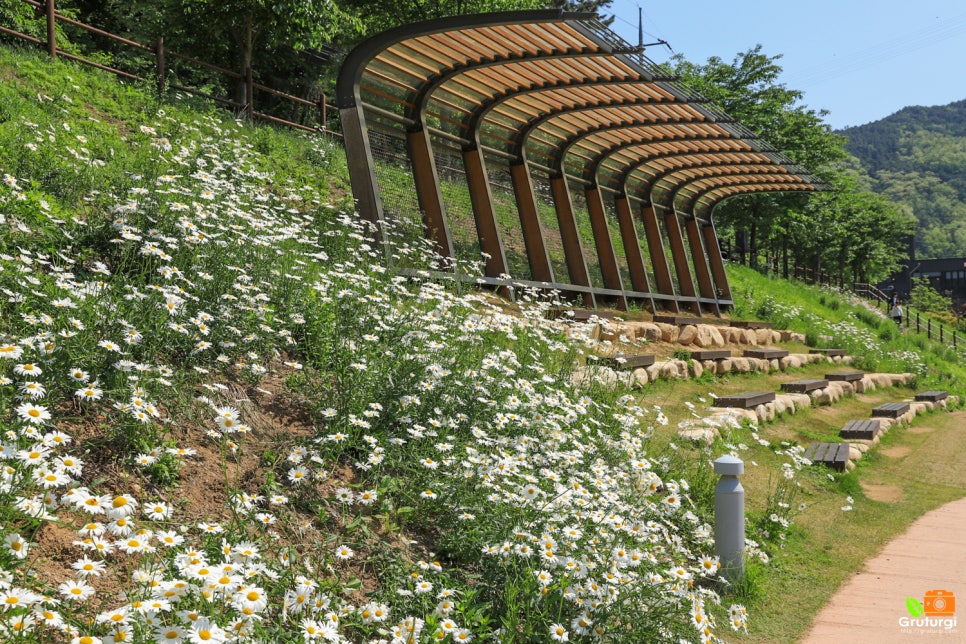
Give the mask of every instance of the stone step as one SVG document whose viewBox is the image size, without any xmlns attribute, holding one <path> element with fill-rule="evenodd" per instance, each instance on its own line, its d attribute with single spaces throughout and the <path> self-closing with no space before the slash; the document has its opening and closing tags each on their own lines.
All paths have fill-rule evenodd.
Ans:
<svg viewBox="0 0 966 644">
<path fill-rule="evenodd" d="M 617 370 L 632 370 L 653 365 L 656 359 L 654 355 L 646 354 L 628 354 L 620 353 L 618 354 L 599 358 L 599 363 Z"/>
<path fill-rule="evenodd" d="M 730 350 L 694 350 L 690 352 L 691 359 L 700 361 L 707 360 L 719 360 L 733 357 Z"/>
<path fill-rule="evenodd" d="M 829 357 L 846 356 L 848 352 L 844 349 L 837 349 L 830 348 L 826 349 L 810 349 L 809 353 L 814 354 L 823 354 Z"/>
<path fill-rule="evenodd" d="M 748 349 L 743 352 L 743 356 L 745 357 L 770 360 L 783 358 L 789 356 L 789 351 L 781 349 Z"/>
<path fill-rule="evenodd" d="M 825 378 L 831 381 L 855 382 L 860 380 L 866 375 L 862 372 L 850 371 L 852 372 L 842 372 L 825 374 Z"/>
<path fill-rule="evenodd" d="M 815 464 L 823 464 L 836 471 L 845 471 L 849 458 L 850 447 L 848 443 L 813 443 L 806 449 L 805 456 Z"/>
<path fill-rule="evenodd" d="M 872 417 L 890 418 L 894 419 L 898 418 L 910 410 L 910 405 L 907 403 L 887 403 L 877 407 L 872 410 Z"/>
<path fill-rule="evenodd" d="M 881 426 L 878 420 L 851 420 L 840 430 L 839 435 L 843 439 L 866 440 L 872 440 L 878 435 L 881 430 Z"/>
<path fill-rule="evenodd" d="M 745 392 L 743 393 L 730 395 L 715 398 L 713 406 L 718 407 L 729 407 L 747 409 L 756 407 L 761 404 L 765 404 L 774 401 L 776 397 L 775 392 Z"/>
<path fill-rule="evenodd" d="M 948 392 L 944 391 L 927 391 L 915 395 L 915 401 L 926 402 L 938 402 L 948 398 Z"/>
<path fill-rule="evenodd" d="M 830 382 L 826 379 L 806 379 L 796 381 L 783 383 L 781 386 L 782 391 L 789 393 L 807 393 L 811 391 L 827 387 Z"/>
</svg>

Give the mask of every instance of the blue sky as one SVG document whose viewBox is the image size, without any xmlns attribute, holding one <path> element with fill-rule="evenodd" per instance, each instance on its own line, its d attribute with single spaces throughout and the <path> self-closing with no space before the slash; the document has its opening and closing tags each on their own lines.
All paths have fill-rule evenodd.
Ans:
<svg viewBox="0 0 966 644">
<path fill-rule="evenodd" d="M 608 12 L 617 16 L 611 28 L 634 45 L 638 40 L 638 7 L 643 7 L 645 44 L 662 38 L 691 62 L 702 63 L 714 55 L 730 63 L 737 54 L 761 44 L 766 55 L 781 55 L 782 80 L 787 87 L 804 92 L 804 104 L 811 108 L 829 110 L 825 120 L 836 129 L 876 121 L 909 105 L 940 105 L 966 99 L 966 3 L 961 0 L 813 0 L 806 2 L 746 0 L 614 0 Z M 663 46 L 648 47 L 647 56 L 656 62 L 664 62 L 671 53 Z"/>
</svg>

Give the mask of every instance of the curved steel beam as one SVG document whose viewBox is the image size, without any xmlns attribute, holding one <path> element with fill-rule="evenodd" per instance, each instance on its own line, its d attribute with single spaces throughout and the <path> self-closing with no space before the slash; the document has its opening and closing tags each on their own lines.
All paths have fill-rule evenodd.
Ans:
<svg viewBox="0 0 966 644">
<path fill-rule="evenodd" d="M 693 177 L 685 177 L 683 181 L 676 183 L 664 191 L 665 197 L 654 202 L 657 188 L 657 181 L 651 191 L 652 201 L 664 209 L 673 210 L 677 198 L 680 192 L 692 184 L 717 177 L 743 176 L 747 175 L 768 176 L 795 176 L 790 174 L 782 174 L 771 171 L 766 167 L 770 164 L 765 164 L 748 162 L 743 164 L 713 164 L 700 168 L 700 175 Z M 669 172 L 665 178 L 694 169 L 690 167 Z M 760 172 L 749 172 L 756 166 L 764 166 Z"/>
<path fill-rule="evenodd" d="M 696 215 L 710 220 L 714 208 L 722 202 L 733 197 L 741 196 L 750 194 L 770 192 L 774 193 L 793 192 L 813 192 L 817 189 L 810 184 L 789 184 L 779 189 L 772 187 L 767 184 L 744 183 L 725 186 L 719 186 L 707 189 L 702 191 L 691 199 L 692 212 Z M 718 195 L 711 202 L 702 202 L 701 200 L 720 191 L 729 191 L 737 186 L 743 189 L 730 194 Z"/>
<path fill-rule="evenodd" d="M 560 118 L 571 114 L 598 111 L 614 108 L 635 107 L 645 107 L 658 104 L 652 101 L 618 99 L 611 101 L 603 101 L 585 105 L 566 111 L 554 111 L 543 114 L 527 122 L 525 126 L 519 130 L 514 141 L 514 154 L 521 156 L 531 136 L 542 126 L 556 118 Z M 591 134 L 600 129 L 610 129 L 617 130 L 658 125 L 669 125 L 679 123 L 718 124 L 710 121 L 690 120 L 676 118 L 672 120 L 668 119 L 641 121 L 631 121 L 611 122 L 596 129 L 587 129 L 577 136 L 577 140 L 583 136 Z M 665 142 L 679 140 L 675 137 L 658 139 L 653 142 Z M 566 141 L 571 142 L 572 137 Z M 685 137 L 685 140 L 693 137 Z"/>
<path fill-rule="evenodd" d="M 781 181 L 774 178 L 766 178 L 753 175 L 748 175 L 747 179 L 736 183 L 708 186 L 700 189 L 688 198 L 686 205 L 678 210 L 697 216 L 695 209 L 698 201 L 709 194 L 722 190 L 728 190 L 738 187 L 746 188 L 759 187 L 754 190 L 741 190 L 730 196 L 734 196 L 743 192 L 784 192 L 815 191 L 814 185 L 804 183 L 800 180 L 796 181 Z M 782 187 L 769 189 L 765 187 L 779 185 Z"/>
</svg>

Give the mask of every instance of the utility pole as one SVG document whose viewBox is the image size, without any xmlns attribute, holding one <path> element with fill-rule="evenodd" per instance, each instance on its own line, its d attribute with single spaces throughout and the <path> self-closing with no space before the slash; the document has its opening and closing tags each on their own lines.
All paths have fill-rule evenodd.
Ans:
<svg viewBox="0 0 966 644">
<path fill-rule="evenodd" d="M 644 49 L 643 26 L 642 7 L 638 4 L 639 19 L 638 40 L 639 58 L 639 62 L 642 66 L 644 62 Z"/>
</svg>

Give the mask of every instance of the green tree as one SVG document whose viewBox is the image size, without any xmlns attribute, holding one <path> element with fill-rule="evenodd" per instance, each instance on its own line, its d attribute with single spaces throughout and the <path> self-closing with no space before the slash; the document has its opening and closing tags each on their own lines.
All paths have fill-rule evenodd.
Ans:
<svg viewBox="0 0 966 644">
<path fill-rule="evenodd" d="M 556 8 L 568 11 L 597 13 L 601 18 L 601 22 L 606 25 L 611 25 L 614 20 L 614 15 L 604 17 L 603 12 L 612 5 L 613 0 L 551 0 L 547 5 L 551 8 Z"/>
<path fill-rule="evenodd" d="M 843 148 L 846 139 L 834 133 L 824 121 L 825 112 L 812 110 L 802 103 L 802 92 L 787 88 L 780 80 L 782 69 L 778 62 L 781 56 L 766 56 L 760 45 L 737 55 L 730 64 L 717 57 L 712 57 L 704 64 L 694 64 L 677 55 L 669 64 L 669 71 L 681 77 L 683 82 L 703 95 L 769 145 L 778 148 L 803 169 L 824 183 L 830 183 L 841 171 L 838 165 L 847 158 Z M 721 204 L 714 212 L 721 232 L 744 230 L 749 232 L 752 266 L 757 264 L 759 252 L 764 251 L 779 261 L 784 271 L 788 273 L 789 263 L 807 257 L 812 268 L 823 271 L 831 243 L 839 226 L 832 215 L 817 208 L 807 193 L 772 193 L 735 197 Z"/>
<path fill-rule="evenodd" d="M 672 59 L 671 70 L 758 137 L 785 153 L 790 159 L 825 185 L 819 193 L 773 193 L 735 197 L 721 204 L 714 213 L 721 231 L 749 230 L 753 266 L 762 251 L 788 277 L 792 263 L 813 269 L 814 273 L 832 273 L 844 281 L 875 281 L 891 273 L 905 256 L 905 238 L 915 225 L 908 211 L 867 189 L 874 182 L 862 174 L 860 165 L 844 151 L 845 139 L 824 123 L 825 112 L 812 110 L 802 103 L 803 94 L 780 83 L 780 56 L 765 56 L 760 45 L 737 55 L 730 64 L 715 56 L 701 66 L 677 57 Z"/>
</svg>

